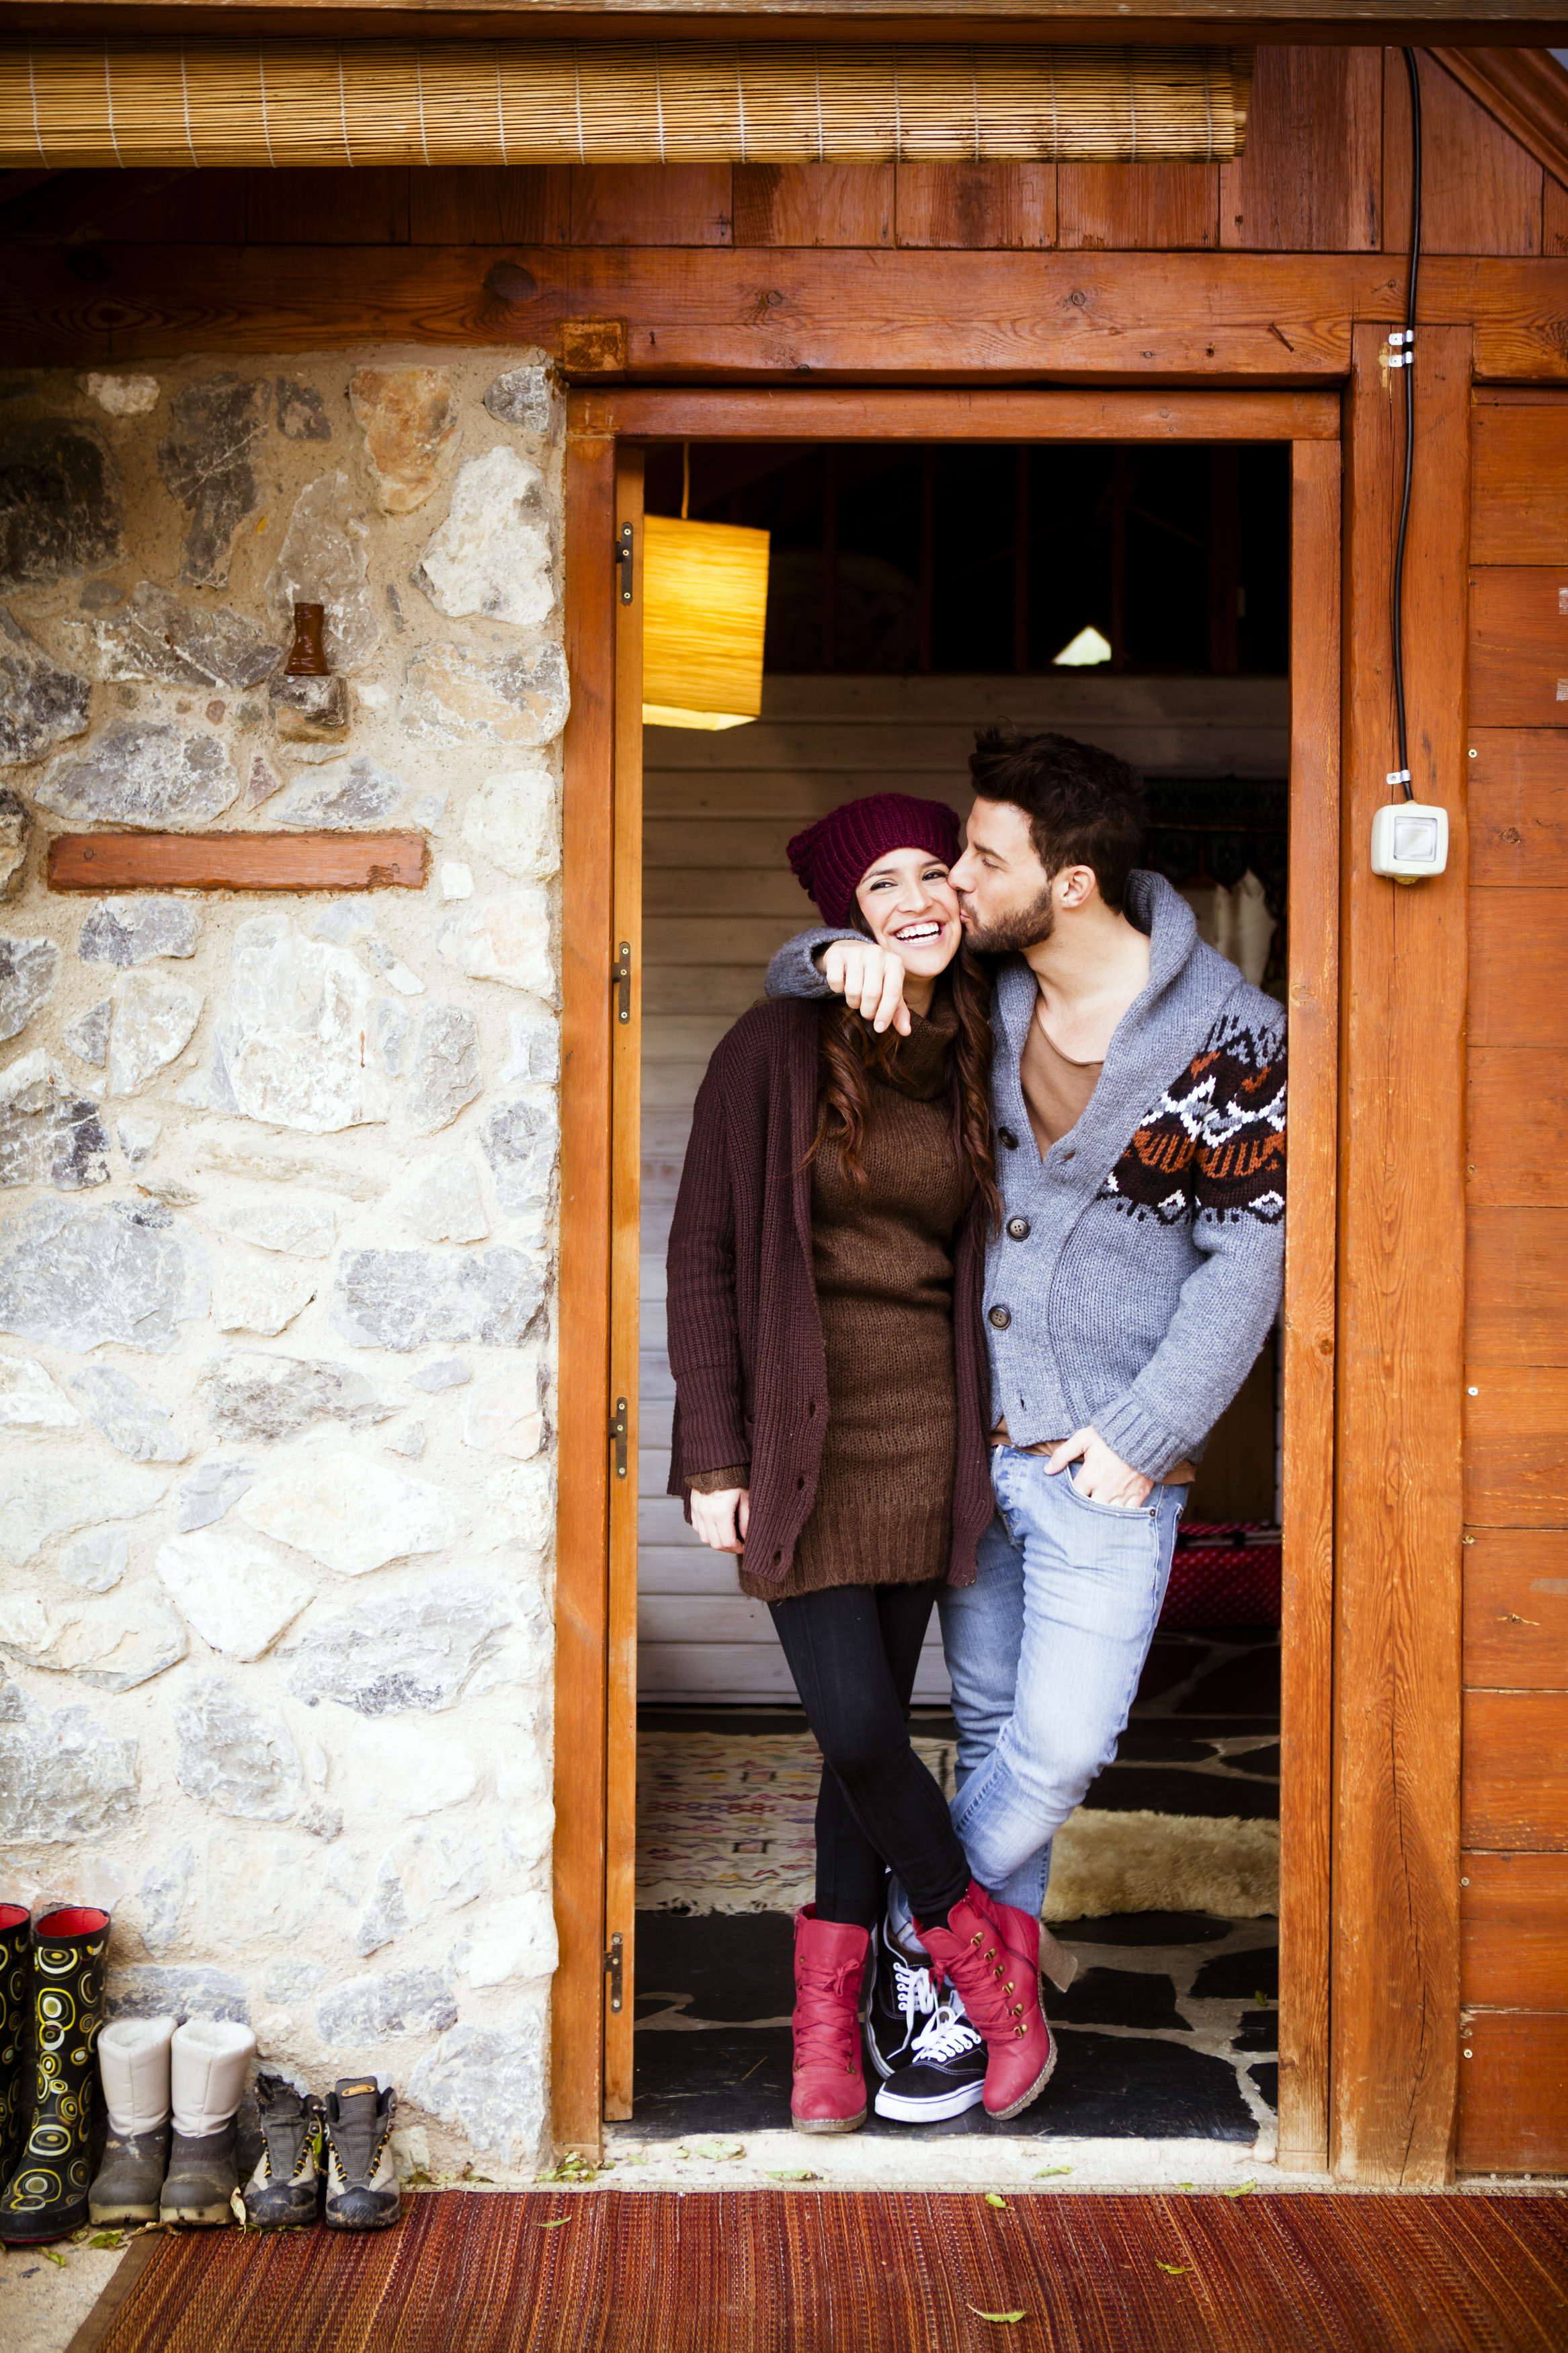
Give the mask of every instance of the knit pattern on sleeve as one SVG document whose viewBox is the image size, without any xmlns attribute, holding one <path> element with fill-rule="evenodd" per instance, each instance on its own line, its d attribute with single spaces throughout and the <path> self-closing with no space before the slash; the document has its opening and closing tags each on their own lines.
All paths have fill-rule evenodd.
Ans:
<svg viewBox="0 0 1568 2353">
<path fill-rule="evenodd" d="M 1201 1219 L 1276 1225 L 1284 1218 L 1287 1060 L 1283 1024 L 1270 1030 L 1249 1015 L 1222 1013 L 1188 1066 L 1145 1114 L 1097 1197 L 1133 1219 L 1153 1216 L 1161 1225 L 1194 1225 Z"/>
</svg>

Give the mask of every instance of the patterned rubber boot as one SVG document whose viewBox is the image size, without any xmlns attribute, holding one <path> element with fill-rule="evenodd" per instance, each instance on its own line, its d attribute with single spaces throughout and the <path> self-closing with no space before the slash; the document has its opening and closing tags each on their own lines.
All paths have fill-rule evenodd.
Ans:
<svg viewBox="0 0 1568 2353">
<path fill-rule="evenodd" d="M 108 2131 L 102 2160 L 90 2186 L 89 2202 L 89 2220 L 95 2224 L 139 2224 L 157 2221 L 170 2150 L 171 2043 L 176 2024 L 173 2015 L 145 2020 L 118 2020 L 103 2027 L 98 2044 L 100 2079 L 108 2116 Z"/>
<path fill-rule="evenodd" d="M 283 2076 L 262 2073 L 256 2083 L 258 2116 L 263 2137 L 263 2152 L 243 2194 L 247 2218 L 252 2228 L 268 2229 L 309 2225 L 316 2221 L 321 2172 L 322 2108 L 321 2101 Z"/>
<path fill-rule="evenodd" d="M 28 1997 L 31 1926 L 29 1912 L 24 1905 L 0 1905 L 0 2181 L 7 2180 L 19 2158 L 26 2132 L 31 2047 Z"/>
<path fill-rule="evenodd" d="M 110 1928 L 109 1915 L 96 1908 L 68 1907 L 43 1916 L 35 1926 L 31 1949 L 30 2000 L 35 2040 L 33 2105 L 21 2157 L 0 2195 L 0 2244 L 42 2244 L 64 2237 L 87 2222 L 90 2166 L 89 2148 L 95 2075 L 94 2044 L 102 2021 L 104 1961 Z"/>
<path fill-rule="evenodd" d="M 171 2092 L 174 2130 L 168 2169 L 160 2198 L 159 2220 L 212 2226 L 231 2222 L 238 2177 L 236 2118 L 257 2047 L 250 2030 L 231 2022 L 199 2018 L 188 2021 L 176 2031 L 171 2047 Z"/>
<path fill-rule="evenodd" d="M 795 1954 L 795 2000 L 793 2020 L 794 2059 L 791 2111 L 795 2130 L 813 2135 L 855 2131 L 866 2119 L 867 2107 L 858 2002 L 870 1950 L 869 1932 L 863 1926 L 819 1921 L 812 1905 L 796 1914 Z"/>
<path fill-rule="evenodd" d="M 391 2227 L 400 2219 L 400 2192 L 389 2143 L 397 2105 L 393 2089 L 380 2090 L 374 2078 L 341 2079 L 324 2103 L 327 2167 L 324 2221 L 328 2229 L 362 2232 Z"/>
<path fill-rule="evenodd" d="M 970 2021 L 984 2036 L 988 2055 L 983 2103 L 988 2114 L 1005 2120 L 1023 2111 L 1043 2089 L 1057 2063 L 1056 2047 L 1039 2004 L 1037 1924 L 1031 1941 L 1029 1916 L 1014 1907 L 998 1905 L 973 1880 L 965 1897 L 951 1908 L 948 1927 L 919 1926 L 919 1936 L 942 1975 L 958 1991 Z"/>
</svg>

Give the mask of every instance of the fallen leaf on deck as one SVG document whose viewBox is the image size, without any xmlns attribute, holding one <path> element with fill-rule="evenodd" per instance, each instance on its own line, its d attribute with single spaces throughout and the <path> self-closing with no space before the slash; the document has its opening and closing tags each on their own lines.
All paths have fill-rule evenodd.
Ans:
<svg viewBox="0 0 1568 2353">
<path fill-rule="evenodd" d="M 764 2178 L 784 2181 L 815 2181 L 821 2178 L 814 2171 L 804 2168 L 791 2168 L 767 2171 Z"/>
<path fill-rule="evenodd" d="M 66 2267 L 66 2258 L 53 2248 L 45 2247 L 38 2250 L 47 2260 L 60 2267 Z"/>
<path fill-rule="evenodd" d="M 1188 2266 L 1170 2263 L 1156 2259 L 1158 2268 L 1168 2274 L 1174 2276 L 1185 2276 Z"/>
<path fill-rule="evenodd" d="M 1228 2198 L 1237 2199 L 1250 2193 L 1256 2189 L 1256 2181 L 1248 2180 L 1235 2188 L 1224 2190 L 1222 2194 Z"/>
<path fill-rule="evenodd" d="M 1056 2165 L 1040 2169 L 1032 2178 L 1038 2179 L 1059 2176 L 1070 2175 L 1073 2169 L 1069 2165 Z"/>
<path fill-rule="evenodd" d="M 985 2321 L 1002 2325 L 1015 2325 L 1023 2321 L 1027 2316 L 1023 2309 L 1005 2312 L 985 2311 L 972 2306 L 966 2306 L 967 2309 Z"/>
<path fill-rule="evenodd" d="M 994 2208 L 1005 2209 L 1008 2201 L 1001 2195 L 994 2191 L 985 2193 L 985 2202 Z"/>
<path fill-rule="evenodd" d="M 573 2219 L 570 2215 L 563 2215 L 540 2222 L 535 2227 L 542 2231 L 548 2231 L 562 2226 Z"/>
</svg>

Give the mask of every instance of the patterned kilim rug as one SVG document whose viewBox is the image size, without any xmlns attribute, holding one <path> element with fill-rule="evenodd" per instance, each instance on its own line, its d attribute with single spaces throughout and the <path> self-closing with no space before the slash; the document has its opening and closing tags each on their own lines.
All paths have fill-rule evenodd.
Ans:
<svg viewBox="0 0 1568 2353">
<path fill-rule="evenodd" d="M 822 1757 L 810 1736 L 788 1733 L 747 1736 L 645 1729 L 638 1740 L 637 1870 L 638 1908 L 737 1912 L 795 1908 L 812 1900 L 814 1871 L 814 1816 Z M 1209 1912 L 1236 1920 L 1276 1914 L 1279 1906 L 1279 1829 L 1276 1821 L 1079 1809 L 1057 1834 L 1045 1917 L 1057 1922 L 1130 1912 Z M 948 1796 L 953 1791 L 954 1750 L 951 1742 L 916 1737 L 913 1744 Z"/>
<path fill-rule="evenodd" d="M 1147 2196 L 1016 2195 L 994 2208 L 980 2197 L 778 2192 L 430 2194 L 413 2200 L 396 2231 L 355 2239 L 312 2229 L 267 2237 L 213 2230 L 145 2242 L 129 2256 L 71 2353 L 956 2353 L 998 2346 L 1053 2353 L 1561 2353 L 1568 2333 L 1568 2200 L 1491 2196 Z"/>
</svg>

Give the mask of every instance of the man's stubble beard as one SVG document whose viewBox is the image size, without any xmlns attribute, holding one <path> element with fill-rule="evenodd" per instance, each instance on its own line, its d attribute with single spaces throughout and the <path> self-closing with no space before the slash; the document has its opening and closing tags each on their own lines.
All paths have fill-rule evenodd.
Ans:
<svg viewBox="0 0 1568 2353">
<path fill-rule="evenodd" d="M 991 955 L 1025 951 L 1043 944 L 1053 934 L 1056 911 L 1049 885 L 1027 906 L 984 927 L 973 919 L 963 923 L 964 941 L 976 953 Z"/>
</svg>

